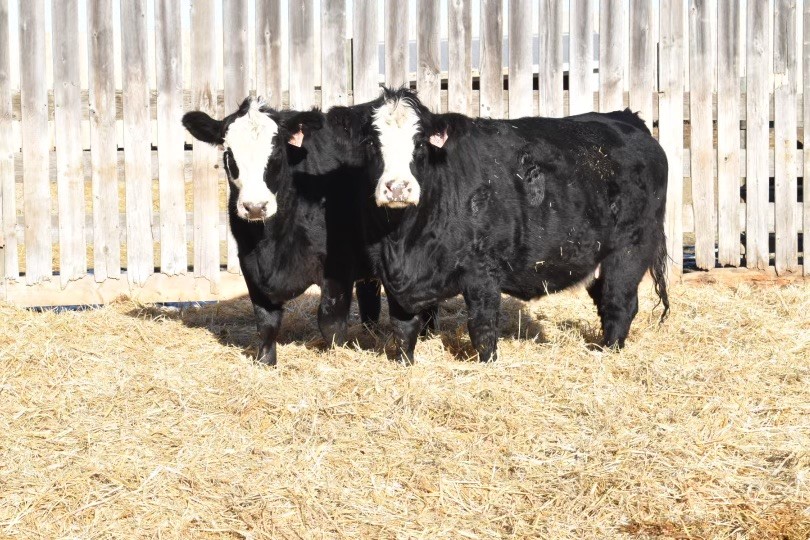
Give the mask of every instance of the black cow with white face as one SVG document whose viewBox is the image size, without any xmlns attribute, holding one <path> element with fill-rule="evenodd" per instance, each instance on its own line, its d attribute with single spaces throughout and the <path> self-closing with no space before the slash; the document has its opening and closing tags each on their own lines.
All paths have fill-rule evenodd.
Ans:
<svg viewBox="0 0 810 540">
<path fill-rule="evenodd" d="M 319 328 L 328 343 L 345 344 L 352 285 L 355 281 L 361 318 L 365 322 L 376 321 L 380 311 L 379 281 L 367 279 L 371 274 L 356 239 L 361 235 L 358 216 L 361 209 L 352 193 L 366 185 L 365 171 L 351 162 L 362 164 L 362 160 L 343 159 L 349 154 L 331 144 L 323 146 L 321 140 L 332 136 L 323 130 L 324 116 L 321 112 L 274 111 L 257 100 L 245 99 L 237 111 L 221 120 L 217 120 L 200 111 L 188 112 L 183 119 L 184 126 L 196 139 L 224 148 L 223 162 L 232 187 L 229 203 L 229 220 L 238 248 L 240 264 L 254 309 L 262 341 L 257 360 L 270 365 L 276 364 L 276 340 L 282 318 L 284 303 L 300 295 L 312 284 L 320 285 L 322 294 L 318 314 Z M 308 139 L 307 148 L 301 148 L 304 137 Z M 318 158 L 306 159 L 308 151 Z"/>
<path fill-rule="evenodd" d="M 365 235 L 368 255 L 390 298 L 392 321 L 403 361 L 411 362 L 419 324 L 414 314 L 439 300 L 461 293 L 468 305 L 468 333 L 481 361 L 495 360 L 502 292 L 527 301 L 592 279 L 587 289 L 597 306 L 606 347 L 622 347 L 638 309 L 638 285 L 649 269 L 666 317 L 669 307 L 665 280 L 666 250 L 663 226 L 668 166 L 665 154 L 638 116 L 627 110 L 604 114 L 592 113 L 562 119 L 526 118 L 509 120 L 473 119 L 457 114 L 433 114 L 408 90 L 387 90 L 371 107 L 342 110 L 342 114 L 353 115 L 355 131 L 345 135 L 365 143 L 372 181 L 366 189 Z"/>
</svg>

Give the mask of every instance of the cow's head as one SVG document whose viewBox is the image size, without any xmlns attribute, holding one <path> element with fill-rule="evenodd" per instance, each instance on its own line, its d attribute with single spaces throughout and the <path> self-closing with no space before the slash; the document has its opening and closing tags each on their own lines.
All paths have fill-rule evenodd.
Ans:
<svg viewBox="0 0 810 540">
<path fill-rule="evenodd" d="M 240 218 L 251 221 L 263 221 L 276 214 L 281 166 L 273 162 L 283 160 L 281 147 L 286 144 L 300 147 L 304 136 L 301 126 L 297 125 L 291 130 L 277 112 L 268 107 L 260 100 L 246 98 L 237 111 L 221 120 L 214 119 L 202 111 L 189 112 L 183 118 L 183 125 L 198 140 L 222 147 L 224 151 L 223 160 L 228 179 L 238 191 L 236 211 Z"/>
</svg>

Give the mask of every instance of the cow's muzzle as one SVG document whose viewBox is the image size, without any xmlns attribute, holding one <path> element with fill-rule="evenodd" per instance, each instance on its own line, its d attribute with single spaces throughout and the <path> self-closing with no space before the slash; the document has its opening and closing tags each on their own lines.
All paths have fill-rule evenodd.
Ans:
<svg viewBox="0 0 810 540">
<path fill-rule="evenodd" d="M 392 180 L 381 180 L 378 184 L 376 196 L 376 202 L 378 206 L 385 206 L 393 208 L 403 208 L 409 205 L 416 205 L 419 201 L 420 191 L 419 184 L 413 179 L 394 179 Z"/>
<path fill-rule="evenodd" d="M 269 218 L 276 213 L 277 208 L 275 200 L 267 200 L 269 201 L 251 202 L 240 202 L 237 206 L 237 214 L 243 219 L 250 221 L 263 221 Z"/>
</svg>

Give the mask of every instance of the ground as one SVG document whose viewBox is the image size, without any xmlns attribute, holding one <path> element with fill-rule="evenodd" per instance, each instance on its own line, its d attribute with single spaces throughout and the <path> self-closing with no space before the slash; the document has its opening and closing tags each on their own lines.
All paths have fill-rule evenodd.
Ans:
<svg viewBox="0 0 810 540">
<path fill-rule="evenodd" d="M 407 369 L 391 362 L 388 325 L 367 333 L 353 317 L 352 334 L 360 343 L 344 348 L 325 350 L 314 323 L 316 297 L 307 295 L 288 308 L 277 369 L 256 365 L 251 359 L 257 344 L 249 304 L 241 300 L 180 311 L 121 302 L 86 312 L 38 313 L 0 305 L 0 538 L 496 538 L 603 539 L 668 538 L 807 539 L 810 529 L 810 285 L 707 284 L 693 283 L 671 287 L 672 316 L 659 328 L 650 283 L 643 282 L 641 308 L 623 352 L 601 352 L 596 312 L 582 289 L 527 303 L 504 300 L 500 360 L 488 366 L 470 362 L 463 305 L 457 298 L 442 305 L 442 332 L 417 344 L 417 364 Z"/>
</svg>

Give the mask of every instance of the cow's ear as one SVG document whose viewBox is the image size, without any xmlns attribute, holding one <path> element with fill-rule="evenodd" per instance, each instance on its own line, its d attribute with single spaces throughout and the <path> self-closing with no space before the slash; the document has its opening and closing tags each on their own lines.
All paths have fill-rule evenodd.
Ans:
<svg viewBox="0 0 810 540">
<path fill-rule="evenodd" d="M 195 139 L 214 145 L 221 145 L 225 142 L 222 135 L 223 121 L 214 119 L 204 112 L 200 111 L 193 111 L 183 115 L 182 122 L 184 126 Z"/>
<path fill-rule="evenodd" d="M 446 142 L 448 138 L 447 131 L 445 128 L 443 131 L 437 132 L 433 134 L 429 137 L 429 143 L 434 146 L 438 148 L 442 148 Z"/>
<path fill-rule="evenodd" d="M 323 115 L 318 111 L 310 111 L 306 112 L 298 113 L 283 121 L 283 126 L 286 132 L 289 133 L 288 144 L 299 147 L 301 147 L 306 136 L 322 128 L 324 123 Z"/>
</svg>

